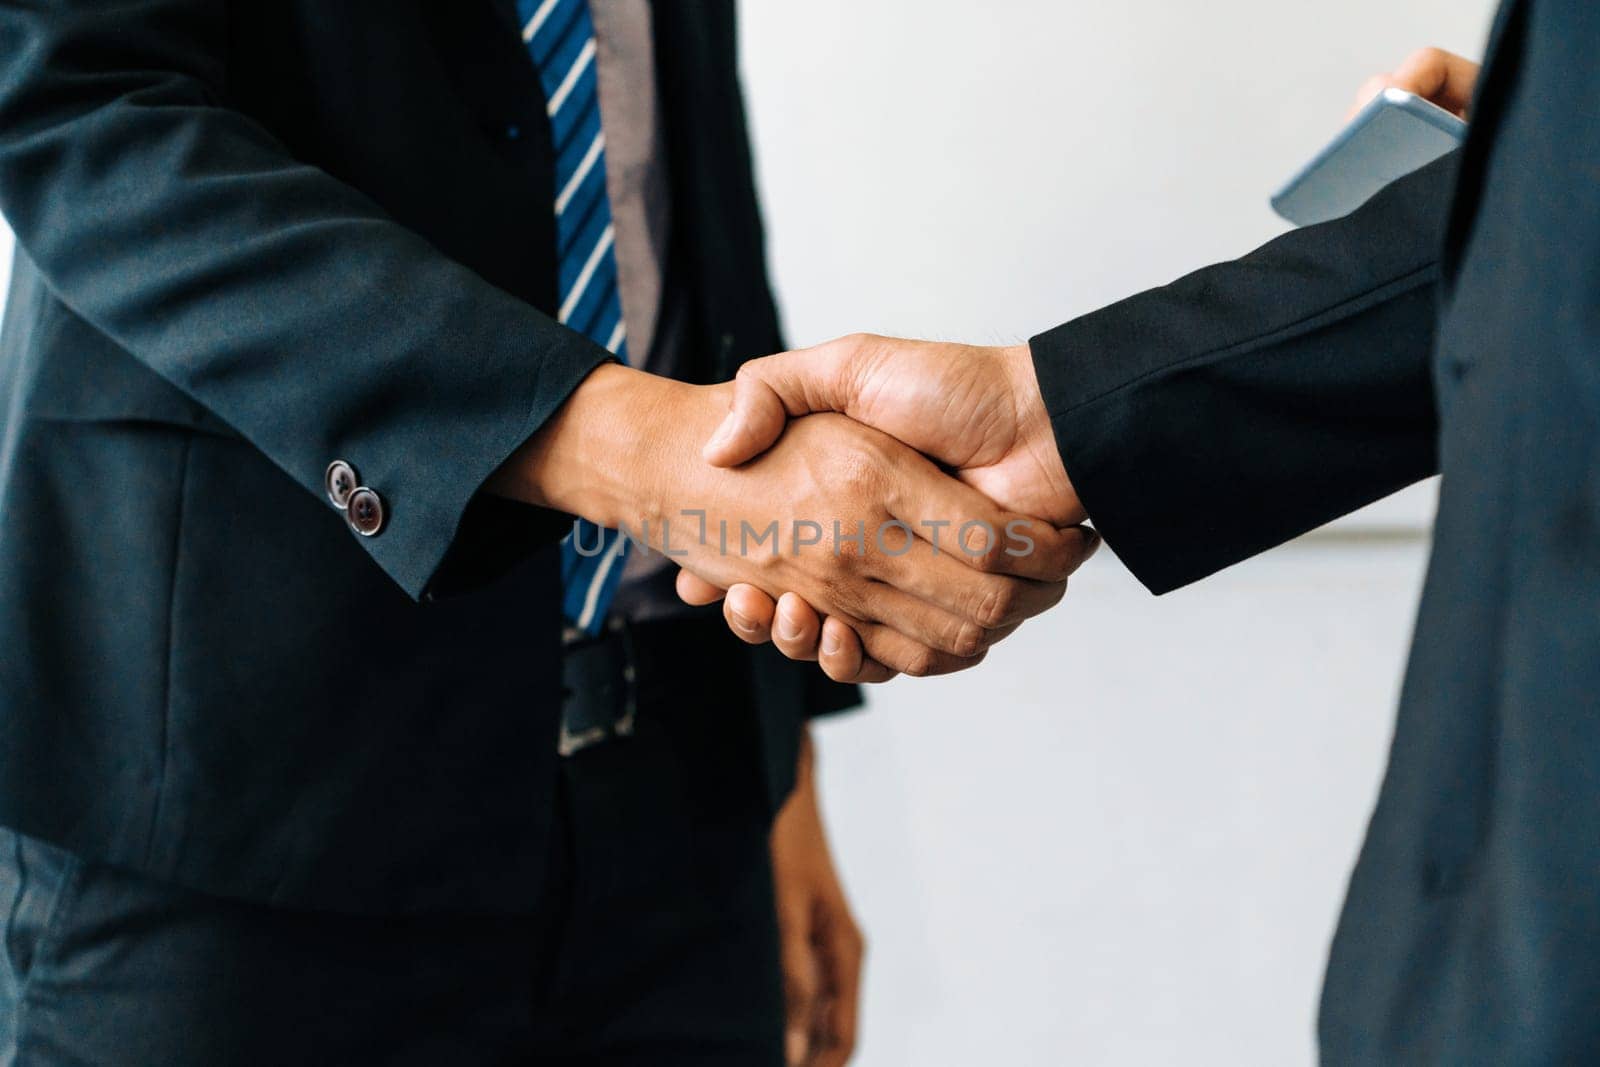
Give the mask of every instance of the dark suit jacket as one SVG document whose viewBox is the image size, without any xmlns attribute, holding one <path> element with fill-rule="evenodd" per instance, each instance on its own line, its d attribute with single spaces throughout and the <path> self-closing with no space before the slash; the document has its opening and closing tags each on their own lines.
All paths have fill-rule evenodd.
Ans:
<svg viewBox="0 0 1600 1067">
<path fill-rule="evenodd" d="M 1501 12 L 1464 152 L 1395 185 L 1350 218 L 1290 234 L 1236 263 L 1211 268 L 1036 338 L 1035 357 L 1066 465 L 1088 511 L 1122 559 L 1158 593 L 1195 580 L 1435 471 L 1444 472 L 1435 542 L 1386 778 L 1332 949 L 1319 1027 L 1323 1057 L 1335 1063 L 1539 1064 L 1600 1062 L 1600 121 L 1600 7 L 1578 0 L 1513 0 Z"/>
<path fill-rule="evenodd" d="M 527 909 L 536 898 L 552 801 L 559 692 L 558 516 L 478 496 L 483 479 L 547 419 L 606 352 L 550 320 L 556 296 L 551 153 L 539 83 L 507 8 L 485 0 L 124 0 L 0 5 L 0 206 L 18 238 L 0 369 L 0 823 L 102 860 L 201 889 L 302 906 L 360 910 Z M 656 32 L 678 242 L 669 255 L 668 284 L 687 289 L 700 378 L 727 378 L 742 358 L 780 349 L 737 82 L 732 2 L 660 5 Z M 800 718 L 851 698 L 769 652 L 760 672 L 772 798 L 787 790 Z M 389 503 L 389 524 L 376 538 L 356 540 L 323 495 L 323 470 L 344 458 Z"/>
</svg>

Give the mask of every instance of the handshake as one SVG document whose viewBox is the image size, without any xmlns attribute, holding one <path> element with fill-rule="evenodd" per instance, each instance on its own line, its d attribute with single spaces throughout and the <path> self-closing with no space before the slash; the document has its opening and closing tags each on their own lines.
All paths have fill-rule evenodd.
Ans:
<svg viewBox="0 0 1600 1067">
<path fill-rule="evenodd" d="M 791 658 L 817 661 L 834 680 L 864 682 L 952 672 L 978 664 L 993 644 L 1062 599 L 1068 578 L 1099 545 L 1058 453 L 1028 347 L 993 348 L 856 336 L 747 363 L 733 383 L 697 387 L 612 364 L 592 373 L 545 428 L 497 475 L 496 491 L 619 529 L 679 565 L 678 594 L 694 605 L 722 600 L 729 625 L 746 642 L 772 641 Z"/>
<path fill-rule="evenodd" d="M 900 673 L 923 675 L 961 670 L 981 662 L 989 647 L 1062 599 L 1069 577 L 1099 545 L 1064 468 L 1027 347 L 989 348 L 859 335 L 746 363 L 734 384 L 731 410 L 703 449 L 704 460 L 719 468 L 734 468 L 783 448 L 790 438 L 806 439 L 810 422 L 858 454 L 835 468 L 883 523 L 835 526 L 818 584 L 801 585 L 770 567 L 754 574 L 684 562 L 676 583 L 680 597 L 694 605 L 722 600 L 730 628 L 747 643 L 771 641 L 791 659 L 814 660 L 836 681 L 880 682 Z M 842 536 L 853 525 L 855 541 Z"/>
</svg>

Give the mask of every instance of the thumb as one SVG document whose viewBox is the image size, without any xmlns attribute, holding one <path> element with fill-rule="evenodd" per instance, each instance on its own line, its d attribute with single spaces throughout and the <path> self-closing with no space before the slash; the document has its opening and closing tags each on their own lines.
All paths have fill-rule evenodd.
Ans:
<svg viewBox="0 0 1600 1067">
<path fill-rule="evenodd" d="M 840 369 L 848 359 L 848 345 L 841 341 L 752 360 L 741 367 L 735 381 L 734 399 L 729 413 L 703 450 L 703 458 L 715 467 L 732 467 L 758 456 L 777 441 L 789 418 L 821 411 L 845 411 L 849 399 L 841 385 Z"/>
</svg>

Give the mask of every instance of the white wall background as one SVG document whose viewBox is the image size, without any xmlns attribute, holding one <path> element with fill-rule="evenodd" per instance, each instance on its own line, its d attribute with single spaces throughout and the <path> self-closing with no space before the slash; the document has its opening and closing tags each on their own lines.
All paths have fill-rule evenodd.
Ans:
<svg viewBox="0 0 1600 1067">
<path fill-rule="evenodd" d="M 822 730 L 823 781 L 836 847 L 871 945 L 861 1067 L 1208 1064 L 1281 1066 L 1312 1061 L 1314 1005 L 1327 941 L 1379 779 L 1426 549 L 1430 489 L 1393 499 L 1333 532 L 1304 540 L 1169 598 L 1151 599 L 1107 553 L 1085 569 L 1061 610 L 1026 627 L 976 671 L 953 679 L 896 682 L 875 692 L 872 711 Z M 777 282 L 796 344 L 858 330 L 1007 343 L 1210 261 L 1242 252 L 1280 231 L 1266 196 L 1336 130 L 1359 82 L 1426 43 L 1478 56 L 1493 7 L 1488 0 L 1354 0 L 1341 4 L 1264 0 L 1074 2 L 917 0 L 745 2 L 744 62 Z"/>
<path fill-rule="evenodd" d="M 1352 530 L 1303 541 L 1169 598 L 1150 599 L 1106 553 L 1082 574 L 1064 608 L 1026 628 L 977 671 L 949 680 L 895 683 L 876 692 L 873 710 L 823 730 L 823 774 L 836 847 L 871 943 L 861 1067 L 1100 1064 L 1286 1065 L 1311 1061 L 1314 1002 L 1324 949 L 1378 779 L 1422 565 L 1427 490 L 1378 508 Z M 922 0 L 746 2 L 745 65 L 777 278 L 796 343 L 861 329 L 989 342 L 1014 340 L 1206 262 L 1235 255 L 1278 231 L 1265 195 L 1335 129 L 1361 78 L 1429 42 L 1476 56 L 1488 22 L 1490 0 L 1348 0 L 1340 5 L 1279 0 L 1123 0 L 1119 3 Z"/>
</svg>

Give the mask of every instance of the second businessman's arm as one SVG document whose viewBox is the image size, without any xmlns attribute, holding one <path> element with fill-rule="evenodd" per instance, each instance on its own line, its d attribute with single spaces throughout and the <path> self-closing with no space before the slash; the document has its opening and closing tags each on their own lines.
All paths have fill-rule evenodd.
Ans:
<svg viewBox="0 0 1600 1067">
<path fill-rule="evenodd" d="M 1029 510 L 1063 524 L 1089 517 L 1130 569 L 1157 593 L 1178 587 L 1284 541 L 1432 473 L 1436 468 L 1431 356 L 1440 237 L 1454 184 L 1454 154 L 1398 182 L 1348 218 L 1290 233 L 1241 260 L 1208 268 L 1042 334 L 1020 351 L 857 337 L 752 363 L 743 372 L 729 426 L 712 441 L 707 458 L 733 464 L 776 437 L 785 417 L 820 408 L 843 411 L 905 438 L 1007 507 L 1024 500 Z M 774 602 L 745 588 L 733 588 L 724 612 L 767 620 L 773 640 L 791 657 L 819 659 L 832 678 L 871 680 L 883 675 L 840 620 L 823 619 L 799 596 Z M 679 586 L 687 600 L 710 601 L 721 591 L 687 576 Z"/>
</svg>

